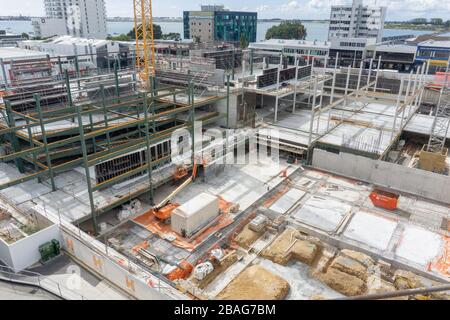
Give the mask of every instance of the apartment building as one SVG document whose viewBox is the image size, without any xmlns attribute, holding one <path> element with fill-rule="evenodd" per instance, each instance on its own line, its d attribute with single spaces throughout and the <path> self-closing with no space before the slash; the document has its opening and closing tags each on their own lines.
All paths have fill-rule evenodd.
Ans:
<svg viewBox="0 0 450 320">
<path fill-rule="evenodd" d="M 329 41 L 333 38 L 376 38 L 377 42 L 381 42 L 382 38 L 387 8 L 376 6 L 364 5 L 362 0 L 354 0 L 351 6 L 344 5 L 336 6 L 332 6 L 331 11 L 329 33 Z"/>
<path fill-rule="evenodd" d="M 183 16 L 184 24 L 184 35 L 185 39 L 193 39 L 202 42 L 224 41 L 229 42 L 239 42 L 243 35 L 248 42 L 256 42 L 257 26 L 257 12 L 246 12 L 230 11 L 219 5 L 208 5 L 206 6 L 201 6 L 201 11 L 185 11 Z"/>
<path fill-rule="evenodd" d="M 34 32 L 36 36 L 44 38 L 59 35 L 71 35 L 76 37 L 97 38 L 101 39 L 106 38 L 107 34 L 105 0 L 44 0 L 46 18 L 33 18 L 32 23 L 34 28 Z"/>
</svg>

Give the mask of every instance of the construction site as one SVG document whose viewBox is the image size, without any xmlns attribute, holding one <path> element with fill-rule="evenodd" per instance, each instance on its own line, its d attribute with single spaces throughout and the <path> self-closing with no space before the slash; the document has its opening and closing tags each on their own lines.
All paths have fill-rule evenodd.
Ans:
<svg viewBox="0 0 450 320">
<path fill-rule="evenodd" d="M 40 231 L 51 229 L 51 237 L 60 237 L 62 250 L 98 275 L 137 299 L 254 300 L 280 300 L 339 299 L 372 295 L 379 299 L 448 299 L 450 268 L 450 188 L 448 145 L 450 118 L 450 72 L 429 75 L 427 63 L 408 74 L 381 71 L 379 61 L 359 61 L 359 68 L 338 66 L 338 57 L 318 59 L 299 55 L 293 60 L 264 51 L 241 49 L 226 44 L 190 45 L 186 48 L 156 46 L 151 29 L 151 3 L 143 0 L 135 8 L 137 41 L 126 51 L 108 55 L 106 68 L 84 68 L 82 61 L 99 59 L 91 54 L 66 57 L 32 54 L 22 57 L 0 47 L 2 79 L 0 113 L 0 241 L 10 244 Z M 29 267 L 19 263 L 17 273 Z"/>
</svg>

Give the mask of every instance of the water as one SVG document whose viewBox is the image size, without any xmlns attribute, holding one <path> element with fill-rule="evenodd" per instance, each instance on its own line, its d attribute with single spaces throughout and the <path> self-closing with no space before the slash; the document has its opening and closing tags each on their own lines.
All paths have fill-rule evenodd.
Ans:
<svg viewBox="0 0 450 320">
<path fill-rule="evenodd" d="M 305 22 L 304 24 L 307 30 L 307 40 L 318 40 L 322 41 L 327 40 L 329 23 L 325 22 Z M 32 33 L 33 29 L 30 21 L 0 21 L 0 30 L 6 30 L 13 33 Z M 108 22 L 108 33 L 112 35 L 125 34 L 132 30 L 134 26 L 133 22 Z M 183 36 L 183 22 L 158 22 L 162 29 L 163 33 L 178 33 Z M 431 33 L 430 31 L 412 30 L 386 29 L 383 36 L 393 36 L 409 34 L 417 36 L 422 34 Z M 258 22 L 257 39 L 259 41 L 264 40 L 267 30 L 271 27 L 280 24 L 277 22 Z"/>
</svg>

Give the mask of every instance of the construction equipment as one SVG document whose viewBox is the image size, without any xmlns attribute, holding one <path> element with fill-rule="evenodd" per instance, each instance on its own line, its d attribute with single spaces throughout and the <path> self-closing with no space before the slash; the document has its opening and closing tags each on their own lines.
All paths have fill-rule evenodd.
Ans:
<svg viewBox="0 0 450 320">
<path fill-rule="evenodd" d="M 150 76 L 155 76 L 156 65 L 155 50 L 153 26 L 152 5 L 152 0 L 133 0 L 134 6 L 134 19 L 136 43 L 136 67 L 141 81 L 145 89 L 150 89 Z"/>
<path fill-rule="evenodd" d="M 401 197 L 397 194 L 378 189 L 374 189 L 370 196 L 369 196 L 374 206 L 389 210 L 396 210 L 398 206 L 399 197 Z"/>
<path fill-rule="evenodd" d="M 187 170 L 186 166 L 178 166 L 175 171 L 175 172 L 173 176 L 174 180 L 176 181 L 180 180 L 184 178 L 188 175 L 188 168 Z"/>
<path fill-rule="evenodd" d="M 178 267 L 171 272 L 166 276 L 169 280 L 174 281 L 188 278 L 192 272 L 194 268 L 193 265 L 188 262 L 184 260 L 178 264 Z"/>
<path fill-rule="evenodd" d="M 198 167 L 196 162 L 194 162 L 192 173 L 192 176 L 190 177 L 182 184 L 167 197 L 160 203 L 153 208 L 153 213 L 158 219 L 167 223 L 169 222 L 172 215 L 173 210 L 174 210 L 180 206 L 179 204 L 171 204 L 171 200 L 178 194 L 193 182 L 196 180 Z"/>
</svg>

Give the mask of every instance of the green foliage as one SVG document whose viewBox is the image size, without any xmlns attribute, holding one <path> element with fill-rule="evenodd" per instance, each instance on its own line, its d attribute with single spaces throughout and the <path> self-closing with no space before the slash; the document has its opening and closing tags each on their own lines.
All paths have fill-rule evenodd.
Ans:
<svg viewBox="0 0 450 320">
<path fill-rule="evenodd" d="M 245 34 L 241 34 L 240 41 L 240 47 L 243 49 L 247 48 L 249 44 L 249 43 Z"/>
<path fill-rule="evenodd" d="M 154 25 L 154 38 L 155 40 L 159 39 L 170 40 L 180 41 L 182 36 L 178 33 L 173 33 L 163 34 L 162 31 L 161 27 L 158 25 Z M 134 41 L 136 36 L 135 35 L 135 29 L 134 27 L 131 31 L 126 34 L 122 34 L 117 36 L 111 36 L 107 37 L 107 40 L 118 41 Z"/>
<path fill-rule="evenodd" d="M 163 37 L 163 35 L 162 30 L 160 25 L 153 24 L 153 27 L 154 39 L 162 39 Z M 135 39 L 136 35 L 135 34 L 135 28 L 134 28 L 126 35 L 132 39 Z M 149 27 L 148 29 L 150 29 Z"/>
<path fill-rule="evenodd" d="M 180 41 L 181 39 L 181 35 L 178 33 L 167 33 L 169 34 L 165 34 L 161 37 L 165 40 L 169 40 Z"/>
<path fill-rule="evenodd" d="M 433 18 L 430 20 L 433 25 L 443 25 L 443 19 L 439 18 Z"/>
<path fill-rule="evenodd" d="M 271 27 L 266 34 L 266 38 L 267 40 L 275 38 L 276 39 L 287 39 L 304 40 L 307 35 L 307 31 L 303 24 L 299 21 L 284 21 L 280 25 Z"/>
<path fill-rule="evenodd" d="M 130 37 L 130 36 L 123 34 L 116 36 L 109 36 L 108 35 L 107 40 L 118 41 L 131 41 L 135 39 Z"/>
<path fill-rule="evenodd" d="M 26 40 L 30 39 L 30 35 L 29 37 L 28 33 L 22 33 L 21 35 L 22 39 L 26 39 Z"/>
<path fill-rule="evenodd" d="M 410 22 L 410 23 L 415 24 L 427 24 L 428 20 L 425 18 L 414 18 L 416 19 L 412 19 Z"/>
</svg>

